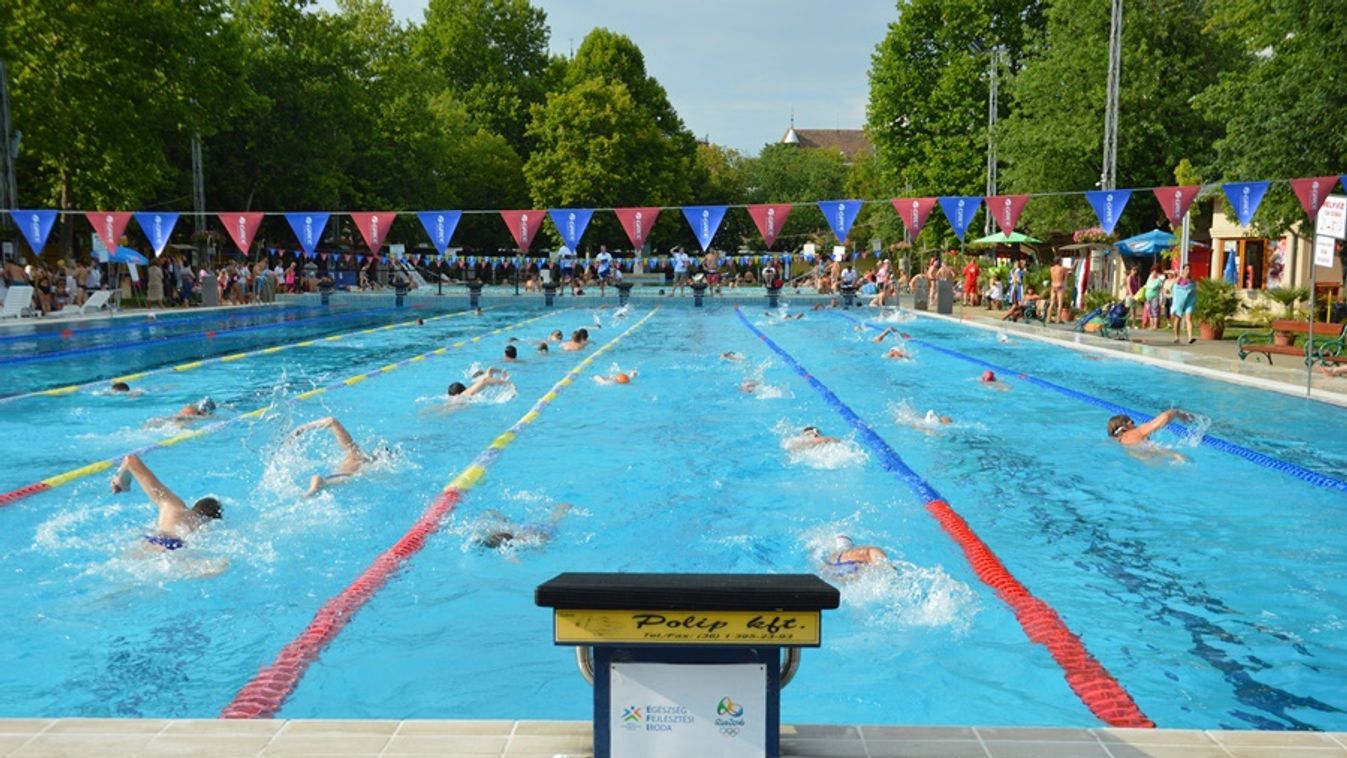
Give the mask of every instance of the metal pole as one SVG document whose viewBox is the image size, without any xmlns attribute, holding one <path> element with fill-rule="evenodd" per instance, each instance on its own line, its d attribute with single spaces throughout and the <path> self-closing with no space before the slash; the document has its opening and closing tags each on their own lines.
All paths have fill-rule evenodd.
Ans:
<svg viewBox="0 0 1347 758">
<path fill-rule="evenodd" d="M 193 175 L 193 205 L 195 226 L 194 231 L 198 241 L 198 258 L 204 259 L 208 248 L 204 238 L 205 224 L 204 173 L 200 134 L 194 134 L 191 143 L 192 169 Z M 210 268 L 206 260 L 197 260 L 199 268 Z"/>
<path fill-rule="evenodd" d="M 1123 0 L 1112 0 L 1112 9 L 1109 45 L 1105 119 L 1103 143 L 1103 167 L 1101 175 L 1101 189 L 1111 190 L 1116 188 L 1116 175 L 1118 118 L 1120 83 L 1120 54 L 1123 19 Z"/>
<path fill-rule="evenodd" d="M 517 247 L 516 254 L 516 269 L 514 273 L 515 295 L 520 296 L 520 290 L 519 281 L 521 273 L 520 265 L 521 257 L 521 252 Z"/>
<path fill-rule="evenodd" d="M 1186 212 L 1183 218 L 1180 243 L 1181 247 L 1180 263 L 1180 267 L 1189 263 L 1190 229 L 1190 212 Z"/>
<path fill-rule="evenodd" d="M 998 120 L 999 90 L 999 69 L 1003 46 L 997 45 L 990 52 L 987 147 L 986 197 L 997 195 L 997 161 L 995 131 Z M 991 235 L 993 226 L 992 214 L 988 212 L 984 227 L 984 235 Z"/>
<path fill-rule="evenodd" d="M 15 166 L 18 150 L 18 140 L 11 137 L 11 117 L 6 67 L 4 61 L 0 59 L 0 140 L 0 190 L 0 208 L 13 209 L 18 206 Z"/>
</svg>

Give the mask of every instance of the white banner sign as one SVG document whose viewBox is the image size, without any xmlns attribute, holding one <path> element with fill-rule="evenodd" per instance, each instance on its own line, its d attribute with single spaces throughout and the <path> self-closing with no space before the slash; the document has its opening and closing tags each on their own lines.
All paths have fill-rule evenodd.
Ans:
<svg viewBox="0 0 1347 758">
<path fill-rule="evenodd" d="M 611 665 L 610 740 L 612 756 L 639 756 L 651 758 L 734 758 L 766 756 L 766 666 L 762 664 L 691 664 L 615 663 Z"/>
<path fill-rule="evenodd" d="M 1328 267 L 1332 267 L 1334 257 L 1336 240 L 1332 237 L 1317 235 L 1315 239 L 1314 254 L 1314 262 L 1316 266 Z"/>
<path fill-rule="evenodd" d="M 1316 235 L 1328 236 L 1341 240 L 1347 239 L 1347 195 L 1330 195 L 1324 200 L 1316 220 Z"/>
</svg>

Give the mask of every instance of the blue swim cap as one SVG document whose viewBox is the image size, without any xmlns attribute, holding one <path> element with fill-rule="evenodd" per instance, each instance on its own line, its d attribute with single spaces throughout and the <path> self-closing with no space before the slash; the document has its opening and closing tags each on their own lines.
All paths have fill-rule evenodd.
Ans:
<svg viewBox="0 0 1347 758">
<path fill-rule="evenodd" d="M 196 408 L 199 413 L 206 415 L 213 413 L 216 409 L 216 404 L 211 397 L 206 396 L 196 403 Z"/>
</svg>

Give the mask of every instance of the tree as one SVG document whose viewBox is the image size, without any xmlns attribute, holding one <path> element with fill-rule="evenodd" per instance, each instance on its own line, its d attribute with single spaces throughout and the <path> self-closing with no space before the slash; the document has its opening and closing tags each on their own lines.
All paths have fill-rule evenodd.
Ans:
<svg viewBox="0 0 1347 758">
<path fill-rule="evenodd" d="M 1211 26 L 1220 43 L 1239 56 L 1197 100 L 1198 107 L 1213 120 L 1225 125 L 1225 134 L 1215 141 L 1215 156 L 1208 156 L 1204 173 L 1232 180 L 1246 180 L 1333 175 L 1347 165 L 1347 93 L 1335 68 L 1347 55 L 1347 22 L 1340 5 L 1304 0 L 1269 4 L 1248 0 L 1213 0 Z M 1293 192 L 1283 185 L 1270 190 L 1254 219 L 1257 226 L 1269 235 L 1279 235 L 1296 223 L 1308 220 Z"/>
<path fill-rule="evenodd" d="M 1021 71 L 1008 84 L 1015 108 L 1000 130 L 998 147 L 1007 189 L 1019 192 L 1071 191 L 1097 188 L 1101 171 L 1110 13 L 1109 4 L 1087 0 L 1056 0 L 1049 9 L 1047 35 L 1028 52 Z M 1122 187 L 1147 187 L 1171 184 L 1174 169 L 1184 157 L 1203 163 L 1211 159 L 1211 143 L 1219 134 L 1219 126 L 1192 107 L 1192 98 L 1216 81 L 1217 74 L 1229 67 L 1230 53 L 1202 30 L 1206 23 L 1203 0 L 1128 0 L 1121 53 L 1117 173 Z M 1036 199 L 1026 210 L 1025 223 L 1039 237 L 1096 224 L 1090 205 L 1078 196 Z M 1158 204 L 1148 192 L 1133 195 L 1119 229 L 1124 233 L 1148 229 L 1167 222 Z"/>
<path fill-rule="evenodd" d="M 101 3 L 95 11 L 70 3 L 10 3 L 4 12 L 0 54 L 9 64 L 14 129 L 24 132 L 18 168 L 21 203 L 71 209 L 140 208 L 174 186 L 182 170 L 171 158 L 185 154 L 193 133 L 209 133 L 217 123 L 228 123 L 238 101 L 247 99 L 247 87 L 236 88 L 238 43 L 225 19 L 222 0 L 120 0 Z M 71 252 L 69 216 L 62 230 L 62 249 Z"/>
<path fill-rule="evenodd" d="M 818 200 L 844 198 L 848 171 L 844 156 L 838 150 L 827 148 L 803 148 L 789 144 L 774 143 L 763 146 L 752 172 L 751 199 L 754 203 L 798 203 L 787 220 L 778 239 L 783 247 L 795 247 L 809 240 L 824 245 L 831 236 L 828 225 L 816 206 Z"/>
<path fill-rule="evenodd" d="M 504 137 L 519 155 L 527 154 L 532 146 L 526 135 L 532 106 L 541 104 L 559 76 L 561 65 L 549 58 L 547 51 L 549 34 L 545 12 L 531 6 L 528 0 L 430 0 L 425 13 L 425 22 L 414 40 L 414 52 L 441 79 L 441 83 L 462 100 L 479 125 Z"/>
<path fill-rule="evenodd" d="M 534 107 L 528 134 L 537 144 L 523 167 L 534 203 L 540 207 L 615 207 L 641 205 L 679 205 L 692 197 L 697 178 L 696 142 L 671 107 L 661 85 L 645 73 L 643 58 L 637 46 L 624 36 L 598 28 L 587 36 L 567 70 L 565 90 L 547 95 L 546 104 Z M 595 217 L 585 238 L 593 244 L 623 245 L 626 238 L 615 218 Z M 656 243 L 666 242 L 663 236 L 667 221 L 657 225 Z"/>
<path fill-rule="evenodd" d="M 705 205 L 723 204 L 738 205 L 749 202 L 753 168 L 757 159 L 745 156 L 734 149 L 708 143 L 698 143 L 696 155 L 698 181 L 694 183 L 691 200 L 692 204 Z M 723 247 L 737 250 L 742 244 L 762 250 L 762 241 L 748 212 L 731 210 L 725 216 L 717 236 Z"/>
</svg>

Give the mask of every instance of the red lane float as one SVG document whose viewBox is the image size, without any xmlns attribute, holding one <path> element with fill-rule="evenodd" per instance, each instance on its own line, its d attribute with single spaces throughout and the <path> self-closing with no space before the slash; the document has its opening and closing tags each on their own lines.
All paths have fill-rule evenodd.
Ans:
<svg viewBox="0 0 1347 758">
<path fill-rule="evenodd" d="M 1069 687 L 1096 716 L 1113 727 L 1154 728 L 1155 724 L 1145 716 L 1125 689 L 1086 649 L 1078 636 L 1073 633 L 1049 605 L 1036 597 L 1010 573 L 993 552 L 946 502 L 934 499 L 926 504 L 927 509 L 962 550 L 979 579 L 995 590 L 1000 598 L 1009 605 L 1030 640 L 1045 647 L 1063 670 Z"/>
</svg>

